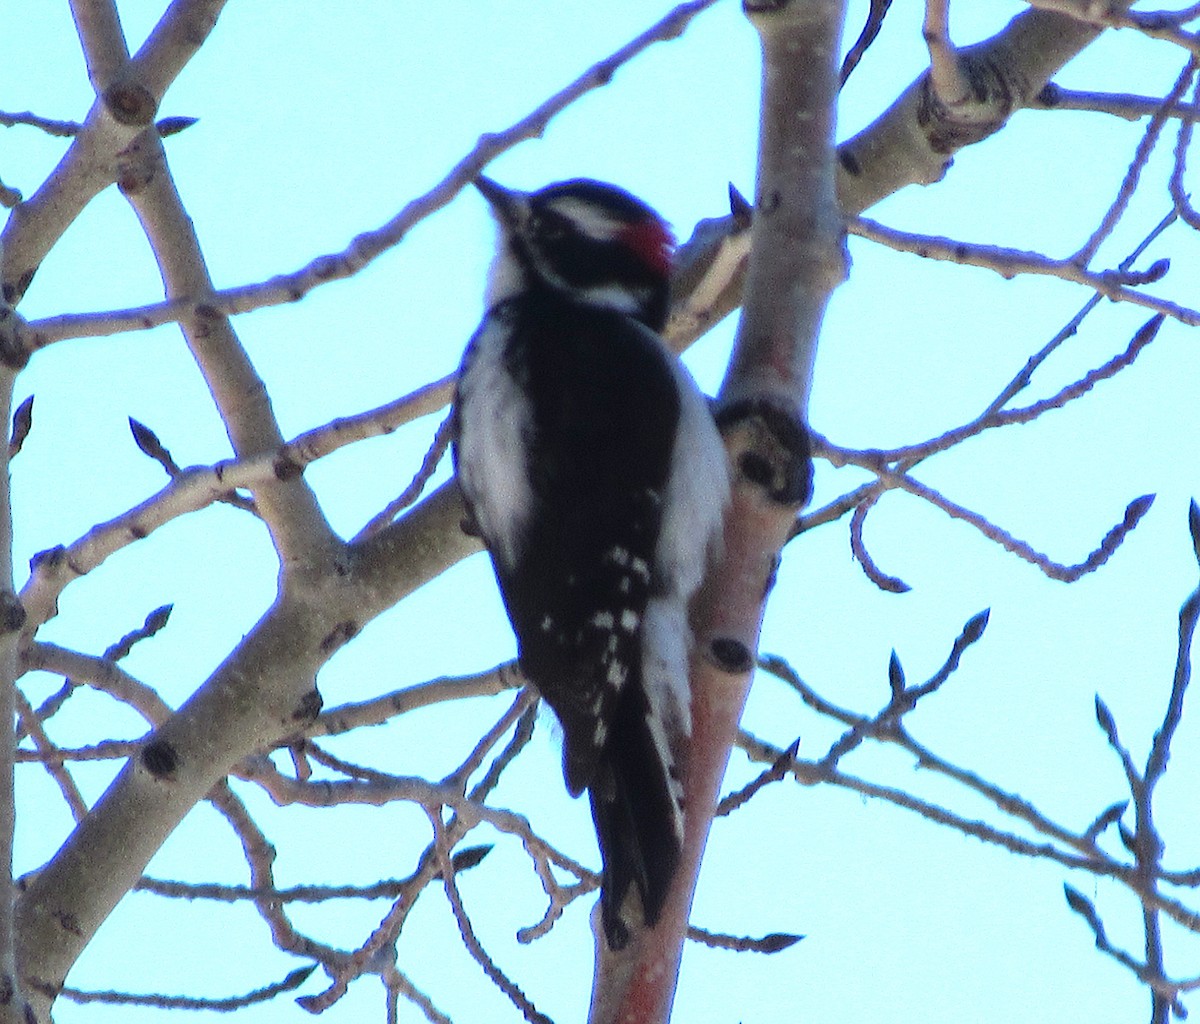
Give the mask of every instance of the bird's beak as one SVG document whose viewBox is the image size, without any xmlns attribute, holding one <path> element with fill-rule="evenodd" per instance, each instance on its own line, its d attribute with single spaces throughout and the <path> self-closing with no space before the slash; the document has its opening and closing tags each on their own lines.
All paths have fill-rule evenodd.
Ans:
<svg viewBox="0 0 1200 1024">
<path fill-rule="evenodd" d="M 488 177 L 481 175 L 472 182 L 488 202 L 494 214 L 502 225 L 510 229 L 518 228 L 526 219 L 528 212 L 528 195 L 523 192 L 507 189 Z"/>
</svg>

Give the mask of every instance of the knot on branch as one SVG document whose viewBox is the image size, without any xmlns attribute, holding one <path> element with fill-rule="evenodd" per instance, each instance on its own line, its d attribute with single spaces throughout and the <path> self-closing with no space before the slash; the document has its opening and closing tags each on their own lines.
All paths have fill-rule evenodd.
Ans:
<svg viewBox="0 0 1200 1024">
<path fill-rule="evenodd" d="M 142 750 L 140 758 L 142 765 L 153 777 L 162 781 L 168 781 L 172 779 L 180 767 L 181 760 L 177 751 L 173 745 L 166 740 L 158 739 L 152 739 Z"/>
<path fill-rule="evenodd" d="M 22 272 L 15 281 L 7 280 L 3 282 L 2 291 L 3 302 L 14 305 L 18 303 L 28 289 L 36 273 L 37 267 L 31 267 Z M 19 206 L 13 213 L 14 218 L 22 210 Z"/>
<path fill-rule="evenodd" d="M 24 320 L 9 305 L 0 305 L 0 364 L 15 370 L 20 370 L 28 363 L 31 351 L 24 338 Z"/>
<path fill-rule="evenodd" d="M 717 637 L 712 640 L 710 647 L 710 652 L 716 664 L 724 671 L 731 674 L 746 674 L 753 668 L 754 662 L 751 653 L 747 647 L 737 639 L 728 637 Z"/>
<path fill-rule="evenodd" d="M 318 649 L 321 655 L 328 656 L 352 639 L 360 630 L 360 625 L 353 621 L 343 621 L 336 624 L 330 632 L 319 642 Z"/>
<path fill-rule="evenodd" d="M 777 404 L 768 398 L 753 398 L 737 401 L 718 410 L 716 422 L 731 449 L 738 472 L 745 480 L 762 488 L 770 500 L 778 504 L 800 506 L 806 503 L 811 495 L 812 479 L 811 444 L 807 428 L 796 411 Z"/>
<path fill-rule="evenodd" d="M 924 131 L 931 149 L 936 153 L 949 154 L 985 139 L 1000 129 L 1017 109 L 1024 104 L 1029 83 L 1016 79 L 1011 68 L 1003 67 L 995 61 L 975 55 L 968 49 L 958 53 L 959 70 L 969 90 L 969 96 L 956 102 L 947 102 L 937 94 L 931 76 L 927 73 L 921 81 L 916 114 L 918 123 Z"/>
<path fill-rule="evenodd" d="M 139 134 L 132 143 L 118 154 L 116 180 L 116 184 L 123 195 L 132 196 L 149 186 L 155 179 L 161 167 L 161 147 L 147 144 L 147 137 Z"/>
<path fill-rule="evenodd" d="M 153 123 L 158 107 L 158 100 L 144 87 L 135 83 L 116 83 L 104 91 L 102 99 L 106 109 L 119 124 L 135 127 L 146 127 Z"/>
<path fill-rule="evenodd" d="M 26 611 L 18 596 L 12 591 L 0 592 L 0 633 L 9 634 L 19 632 L 25 624 L 26 618 Z"/>
<path fill-rule="evenodd" d="M 58 581 L 74 576 L 82 576 L 85 571 L 71 561 L 70 553 L 64 545 L 57 546 L 35 553 L 29 560 L 30 571 L 44 581 Z"/>
<path fill-rule="evenodd" d="M 303 695 L 297 706 L 292 713 L 291 717 L 293 721 L 304 723 L 310 723 L 316 720 L 324 704 L 323 698 L 315 687 Z"/>
</svg>

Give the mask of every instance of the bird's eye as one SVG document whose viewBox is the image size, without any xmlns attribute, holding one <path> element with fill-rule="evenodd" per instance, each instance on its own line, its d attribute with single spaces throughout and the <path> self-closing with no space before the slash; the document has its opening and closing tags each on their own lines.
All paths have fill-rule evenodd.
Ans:
<svg viewBox="0 0 1200 1024">
<path fill-rule="evenodd" d="M 562 222 L 558 218 L 535 215 L 531 221 L 531 228 L 534 234 L 543 242 L 554 243 L 561 241 L 566 237 L 567 231 Z"/>
</svg>

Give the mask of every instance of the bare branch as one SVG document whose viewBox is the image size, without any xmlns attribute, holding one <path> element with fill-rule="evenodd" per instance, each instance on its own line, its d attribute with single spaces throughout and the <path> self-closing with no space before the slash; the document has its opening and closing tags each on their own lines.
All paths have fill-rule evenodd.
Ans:
<svg viewBox="0 0 1200 1024">
<path fill-rule="evenodd" d="M 858 37 L 848 50 L 839 73 L 839 82 L 843 86 L 855 69 L 870 46 L 878 35 L 891 5 L 892 0 L 871 0 L 866 21 Z"/>
<path fill-rule="evenodd" d="M 219 411 L 235 454 L 244 457 L 276 451 L 284 442 L 263 382 L 227 318 L 208 310 L 196 310 L 181 323 L 184 337 Z M 122 192 L 134 210 L 154 252 L 168 297 L 212 291 L 212 283 L 194 226 L 174 185 L 161 140 L 154 134 L 123 154 L 128 163 L 121 180 Z M 255 506 L 269 530 L 285 572 L 291 564 L 330 558 L 338 543 L 313 494 L 301 476 L 278 474 L 254 487 Z M 172 37 L 165 37 L 162 45 L 177 45 Z M 143 50 L 155 42 L 153 34 Z"/>
<path fill-rule="evenodd" d="M 59 994 L 71 1002 L 150 1007 L 167 1010 L 202 1010 L 227 1012 L 241 1009 L 270 1000 L 299 988 L 317 968 L 313 965 L 291 971 L 281 980 L 243 994 L 224 997 L 206 997 L 171 995 L 160 993 L 134 993 L 114 991 L 90 991 L 66 987 Z"/>
<path fill-rule="evenodd" d="M 465 947 L 487 976 L 510 1000 L 529 1024 L 554 1024 L 551 1019 L 539 1011 L 529 998 L 499 967 L 483 947 L 475 932 L 463 903 L 455 878 L 455 872 L 449 854 L 445 828 L 437 815 L 430 815 L 435 834 L 434 851 L 439 864 L 443 885 Z"/>
<path fill-rule="evenodd" d="M 930 56 L 929 83 L 933 93 L 941 103 L 949 107 L 960 106 L 971 99 L 971 85 L 967 77 L 965 68 L 949 35 L 949 0 L 926 0 L 923 36 Z"/>
<path fill-rule="evenodd" d="M 1108 114 L 1131 121 L 1150 116 L 1164 110 L 1169 117 L 1190 123 L 1200 117 L 1200 108 L 1194 103 L 1188 104 L 1178 103 L 1166 108 L 1161 97 L 1068 89 L 1054 83 L 1048 83 L 1039 94 L 1035 102 L 1030 105 L 1034 109 L 1095 112 Z"/>
<path fill-rule="evenodd" d="M 758 938 L 730 936 L 712 932 L 693 925 L 688 928 L 688 938 L 710 948 L 724 949 L 739 952 L 753 952 L 772 954 L 780 952 L 791 947 L 805 938 L 805 936 L 787 933 L 773 933 Z"/>
<path fill-rule="evenodd" d="M 1110 300 L 1135 304 L 1173 318 L 1191 326 L 1200 325 L 1200 311 L 1149 295 L 1129 285 L 1145 282 L 1147 276 L 1125 271 L 1088 271 L 1074 259 L 1058 260 L 1033 252 L 1005 247 L 970 244 L 942 237 L 898 231 L 866 218 L 856 218 L 847 223 L 850 233 L 878 242 L 894 249 L 923 257 L 990 269 L 1006 278 L 1021 274 L 1049 276 L 1088 286 Z M 1156 280 L 1167 268 L 1161 264 L 1151 270 L 1151 280 Z"/>
<path fill-rule="evenodd" d="M 226 780 L 221 780 L 208 794 L 208 801 L 226 820 L 241 844 L 248 868 L 251 888 L 269 891 L 275 887 L 274 870 L 275 850 L 240 798 L 236 795 Z M 345 957 L 344 953 L 301 933 L 290 921 L 285 906 L 265 895 L 254 900 L 256 911 L 270 930 L 273 943 L 280 949 L 327 966 L 339 964 Z"/>
<path fill-rule="evenodd" d="M 868 578 L 880 589 L 892 593 L 904 593 L 912 589 L 905 581 L 898 577 L 887 574 L 877 565 L 867 549 L 863 536 L 863 529 L 866 518 L 871 509 L 876 505 L 882 492 L 877 490 L 866 494 L 854 509 L 849 529 L 851 549 L 854 558 L 859 562 Z"/>
<path fill-rule="evenodd" d="M 1180 100 L 1195 76 L 1199 66 L 1194 53 L 1187 63 L 1160 107 L 1151 118 L 1116 197 L 1097 229 L 1070 261 L 1082 268 L 1086 267 L 1095 256 L 1101 244 L 1112 232 L 1131 201 L 1142 172 L 1169 117 L 1169 112 Z"/>
<path fill-rule="evenodd" d="M 116 551 L 145 537 L 172 519 L 226 498 L 234 489 L 255 488 L 271 480 L 297 476 L 309 463 L 357 440 L 388 433 L 399 425 L 438 409 L 447 402 L 452 378 L 445 378 L 392 402 L 355 416 L 341 418 L 304 433 L 276 449 L 248 458 L 229 460 L 209 466 L 184 469 L 155 495 L 121 515 L 97 526 L 68 546 L 42 552 L 31 561 L 31 575 L 20 595 L 28 616 L 29 632 L 56 614 L 58 597 L 69 582 L 95 569 Z M 382 530 L 373 537 L 375 550 L 391 543 Z M 375 568 L 382 568 L 387 562 L 379 559 Z"/>
<path fill-rule="evenodd" d="M 172 710 L 153 688 L 139 681 L 119 667 L 111 660 L 78 653 L 50 643 L 38 642 L 31 645 L 24 654 L 24 669 L 29 670 L 42 670 L 68 677 L 76 683 L 83 683 L 105 692 L 136 710 L 151 725 L 159 724 L 169 717 Z"/>
<path fill-rule="evenodd" d="M 440 423 L 420 467 L 408 487 L 382 511 L 370 520 L 354 539 L 360 540 L 372 535 L 395 520 L 396 516 L 418 499 L 444 456 L 451 442 L 455 428 L 453 411 Z"/>
<path fill-rule="evenodd" d="M 1029 0 L 1032 6 L 1048 12 L 1061 12 L 1080 22 L 1112 28 L 1132 28 L 1149 37 L 1171 42 L 1194 55 L 1200 55 L 1200 39 L 1182 29 L 1181 25 L 1190 20 L 1187 16 L 1188 9 L 1178 12 L 1149 11 L 1143 12 L 1127 11 L 1128 3 L 1094 3 L 1089 0 Z"/>
<path fill-rule="evenodd" d="M 117 180 L 119 154 L 150 127 L 164 93 L 210 33 L 225 0 L 173 0 L 150 36 L 132 61 L 128 57 L 112 0 L 77 0 L 73 7 L 95 89 L 101 89 L 83 127 L 56 168 L 29 199 L 15 207 L 1 234 L 3 300 L 14 305 L 23 296 L 46 255 L 91 199 Z"/>
<path fill-rule="evenodd" d="M 1083 917 L 1092 931 L 1097 949 L 1109 956 L 1128 969 L 1155 993 L 1169 1003 L 1173 1012 L 1182 1019 L 1187 1015 L 1178 998 L 1180 992 L 1200 987 L 1200 978 L 1177 982 L 1171 981 L 1149 965 L 1139 962 L 1129 954 L 1112 943 L 1105 930 L 1099 915 L 1091 901 L 1077 890 L 1068 885 L 1064 885 L 1064 895 L 1071 910 Z"/>
<path fill-rule="evenodd" d="M 714 817 L 727 816 L 745 804 L 767 785 L 780 781 L 785 778 L 792 762 L 796 756 L 801 741 L 798 737 L 792 744 L 779 755 L 771 766 L 754 780 L 738 791 L 722 798 L 714 812 Z"/>
<path fill-rule="evenodd" d="M 392 718 L 425 706 L 477 696 L 489 696 L 524 685 L 524 677 L 520 674 L 515 662 L 509 662 L 481 673 L 460 677 L 448 677 L 416 685 L 386 694 L 366 702 L 338 706 L 323 712 L 305 732 L 310 736 L 335 735 L 359 727 L 379 724 Z"/>
<path fill-rule="evenodd" d="M 78 122 L 52 119 L 39 116 L 29 111 L 16 113 L 0 112 L 0 125 L 8 127 L 19 125 L 25 125 L 37 128 L 48 135 L 56 137 L 72 137 L 78 134 L 84 126 Z"/>
<path fill-rule="evenodd" d="M 420 1009 L 431 1024 L 453 1024 L 450 1018 L 437 1009 L 427 995 L 416 988 L 409 978 L 394 965 L 389 965 L 381 970 L 380 975 L 389 995 L 388 1016 L 389 1023 L 398 1022 L 398 1010 L 394 996 L 402 996 Z"/>
<path fill-rule="evenodd" d="M 886 468 L 872 453 L 860 454 L 839 448 L 818 437 L 813 450 L 837 465 L 854 464 L 870 470 L 878 476 L 878 482 L 863 493 L 879 487 L 903 490 L 927 501 L 951 517 L 969 523 L 985 536 L 1012 553 L 1036 566 L 1049 577 L 1064 582 L 1072 582 L 1102 566 L 1113 554 L 1150 508 L 1154 499 L 1154 495 L 1144 495 L 1129 502 L 1121 522 L 1112 527 L 1094 550 L 1082 561 L 1073 565 L 1067 565 L 1056 562 L 980 514 L 948 499 L 935 489 L 918 481 L 907 473 Z"/>
<path fill-rule="evenodd" d="M 984 535 L 1017 556 L 1034 565 L 1050 578 L 1065 582 L 1072 582 L 1102 566 L 1113 554 L 1149 509 L 1154 499 L 1154 495 L 1144 495 L 1130 502 L 1121 522 L 1112 527 L 1099 544 L 1083 561 L 1072 565 L 1058 563 L 979 514 L 947 499 L 934 489 L 906 475 L 882 474 L 881 480 L 924 499 L 954 518 L 970 523 Z"/>
<path fill-rule="evenodd" d="M 540 137 L 554 117 L 586 94 L 609 83 L 620 68 L 653 44 L 677 38 L 694 18 L 717 0 L 693 0 L 678 5 L 651 27 L 595 65 L 519 121 L 499 132 L 486 134 L 433 189 L 413 200 L 381 227 L 361 233 L 341 252 L 318 256 L 298 270 L 254 284 L 216 291 L 209 284 L 193 286 L 186 294 L 174 295 L 166 302 L 111 313 L 63 315 L 30 325 L 30 344 L 36 349 L 66 337 L 98 336 L 149 328 L 196 317 L 228 316 L 296 301 L 318 286 L 355 275 L 376 258 L 400 243 L 414 226 L 448 204 L 495 158 L 523 141 Z M 142 51 L 150 50 L 153 35 Z"/>
<path fill-rule="evenodd" d="M 842 209 L 849 215 L 857 214 L 909 184 L 929 184 L 943 179 L 957 150 L 982 141 L 1001 129 L 1018 109 L 1034 100 L 1051 77 L 1098 36 L 1101 28 L 1062 14 L 1030 9 L 1018 14 L 998 35 L 958 51 L 958 61 L 972 88 L 968 103 L 944 103 L 931 85 L 928 73 L 921 76 L 874 122 L 838 148 L 838 193 Z"/>
<path fill-rule="evenodd" d="M 123 70 L 130 55 L 114 0 L 71 0 L 71 12 L 87 64 L 89 78 L 97 94 L 103 93 Z"/>
<path fill-rule="evenodd" d="M 1193 134 L 1193 120 L 1185 120 L 1180 123 L 1174 152 L 1172 172 L 1168 184 L 1168 189 L 1173 201 L 1175 210 L 1184 221 L 1194 229 L 1200 229 L 1200 215 L 1192 205 L 1184 187 L 1184 177 L 1186 169 L 1186 160 Z M 1200 105 L 1200 81 L 1192 92 L 1192 106 Z"/>
<path fill-rule="evenodd" d="M 735 472 L 731 503 L 726 512 L 725 552 L 693 605 L 697 647 L 690 671 L 693 729 L 684 783 L 687 809 L 681 862 L 657 924 L 617 952 L 599 938 L 589 1024 L 660 1024 L 669 1018 L 691 899 L 712 814 L 750 679 L 766 593 L 797 510 L 808 500 L 812 479 L 806 417 L 817 339 L 829 295 L 846 273 L 844 237 L 835 189 L 834 113 L 838 82 L 836 61 L 846 11 L 839 1 L 744 4 L 759 37 L 764 61 L 761 124 L 745 315 L 740 321 L 730 364 L 718 396 L 718 417 Z"/>
<path fill-rule="evenodd" d="M 76 822 L 80 821 L 87 813 L 88 807 L 62 759 L 58 758 L 56 745 L 49 739 L 37 714 L 23 694 L 18 691 L 15 695 L 15 699 L 21 727 L 33 741 L 40 761 L 53 781 L 57 784 Z"/>
<path fill-rule="evenodd" d="M 1054 395 L 1021 408 L 1004 410 L 998 407 L 1019 389 L 1011 386 L 976 419 L 920 444 L 891 449 L 872 449 L 868 456 L 884 462 L 917 461 L 946 450 L 963 441 L 987 430 L 1006 425 L 1031 422 L 1050 410 L 1059 409 L 1087 394 L 1100 382 L 1111 378 L 1131 365 L 1146 346 L 1155 339 L 1163 322 L 1161 314 L 1148 321 L 1133 336 L 1125 350 L 1095 369 L 1089 371 L 1076 381 L 1063 387 Z M 1031 371 L 1028 363 L 1021 379 L 1021 386 L 1028 382 Z"/>
</svg>

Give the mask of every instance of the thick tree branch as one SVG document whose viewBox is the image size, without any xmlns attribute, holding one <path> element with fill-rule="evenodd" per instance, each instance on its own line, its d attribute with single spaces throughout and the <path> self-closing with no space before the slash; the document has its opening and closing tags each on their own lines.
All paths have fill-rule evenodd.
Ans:
<svg viewBox="0 0 1200 1024">
<path fill-rule="evenodd" d="M 121 37 L 119 25 L 114 27 L 111 0 L 83 0 L 72 7 L 81 29 L 86 30 L 84 45 L 90 74 L 111 77 L 93 81 L 99 93 L 80 131 L 55 169 L 33 196 L 13 209 L 1 235 L 3 300 L 15 305 L 25 293 L 44 257 L 92 198 L 119 178 L 118 156 L 143 130 L 153 130 L 153 120 L 165 91 L 204 42 L 226 0 L 174 0 L 136 56 L 130 62 L 111 50 Z"/>
<path fill-rule="evenodd" d="M 284 442 L 263 383 L 226 316 L 199 309 L 181 323 L 185 339 L 205 379 L 237 456 L 253 456 L 279 449 Z M 157 259 L 168 297 L 212 291 L 212 284 L 198 239 L 172 179 L 160 138 L 150 131 L 126 152 L 121 189 L 137 214 Z M 278 474 L 254 487 L 256 507 L 269 526 L 277 550 L 286 567 L 318 560 L 336 541 L 318 505 L 314 494 L 300 475 Z"/>
<path fill-rule="evenodd" d="M 19 644 L 25 613 L 13 589 L 13 565 L 12 558 L 13 526 L 7 445 L 0 452 L 0 723 L 4 723 L 0 736 L 0 988 L 9 995 L 0 1008 L 0 1019 L 7 1024 L 24 1024 L 29 1009 L 26 1004 L 26 987 L 20 983 L 13 881 L 13 845 L 16 816 L 14 785 L 16 697 L 16 681 L 21 674 Z M 0 374 L 0 424 L 9 421 L 15 374 L 6 370 Z"/>
</svg>

